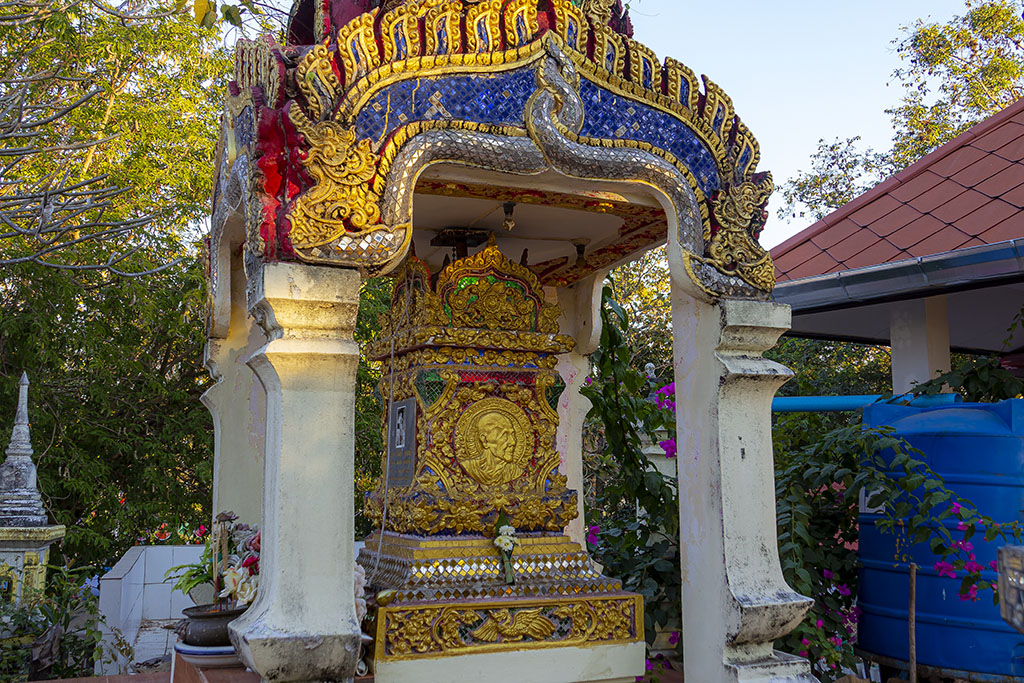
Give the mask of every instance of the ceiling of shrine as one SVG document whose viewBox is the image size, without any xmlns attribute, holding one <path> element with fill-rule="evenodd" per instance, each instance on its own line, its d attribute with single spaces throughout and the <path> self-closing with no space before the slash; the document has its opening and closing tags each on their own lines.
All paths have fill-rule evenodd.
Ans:
<svg viewBox="0 0 1024 683">
<path fill-rule="evenodd" d="M 443 265 L 445 257 L 454 257 L 453 247 L 431 245 L 440 232 L 453 228 L 464 228 L 496 234 L 501 251 L 512 260 L 521 261 L 524 250 L 528 250 L 528 264 L 547 285 L 571 284 L 598 270 L 628 259 L 621 249 L 625 239 L 641 250 L 663 244 L 667 230 L 664 211 L 651 193 L 642 187 L 573 179 L 551 172 L 535 176 L 513 176 L 449 165 L 428 168 L 418 183 L 414 203 L 414 251 L 434 272 Z M 513 231 L 505 230 L 505 202 L 515 202 Z M 483 244 L 469 249 L 470 255 L 483 248 Z"/>
</svg>

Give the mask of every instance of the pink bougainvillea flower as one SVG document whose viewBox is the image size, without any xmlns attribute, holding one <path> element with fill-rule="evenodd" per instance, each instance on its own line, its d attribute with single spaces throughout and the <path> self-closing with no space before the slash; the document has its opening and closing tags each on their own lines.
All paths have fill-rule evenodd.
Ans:
<svg viewBox="0 0 1024 683">
<path fill-rule="evenodd" d="M 585 380 L 585 385 L 587 386 L 591 386 L 593 383 L 593 379 L 589 377 L 588 376 Z"/>
<path fill-rule="evenodd" d="M 968 573 L 975 574 L 979 574 L 984 571 L 984 567 L 975 561 L 971 560 L 965 563 L 965 569 Z"/>
<path fill-rule="evenodd" d="M 951 563 L 944 561 L 938 561 L 933 567 L 940 576 L 945 576 L 949 578 L 956 578 L 953 565 Z"/>
<path fill-rule="evenodd" d="M 998 563 L 996 560 L 992 560 L 989 565 L 993 571 L 998 571 Z"/>
<path fill-rule="evenodd" d="M 674 646 L 680 642 L 680 632 L 671 632 L 669 639 L 669 644 Z"/>
<path fill-rule="evenodd" d="M 837 647 L 841 647 L 843 642 L 842 638 L 838 636 L 834 636 L 828 639 L 833 645 Z"/>
<path fill-rule="evenodd" d="M 955 547 L 965 552 L 970 553 L 974 550 L 974 545 L 964 539 L 963 541 L 958 541 L 953 544 Z"/>
<path fill-rule="evenodd" d="M 837 592 L 841 595 L 845 597 L 850 597 L 852 593 L 848 586 L 845 584 L 841 584 L 836 587 Z"/>
<path fill-rule="evenodd" d="M 650 659 L 646 659 L 646 670 L 649 671 L 653 671 L 654 667 L 653 663 Z"/>
<path fill-rule="evenodd" d="M 808 658 L 808 653 L 805 649 L 805 651 L 801 651 L 798 653 L 800 657 Z"/>
<path fill-rule="evenodd" d="M 962 509 L 962 505 L 958 502 L 953 502 L 951 508 L 953 514 L 960 514 L 960 513 Z"/>
<path fill-rule="evenodd" d="M 958 524 L 957 529 L 960 531 L 965 531 L 968 529 L 968 525 L 964 521 L 960 521 Z"/>
<path fill-rule="evenodd" d="M 587 543 L 591 545 L 596 545 L 599 541 L 598 535 L 601 531 L 601 527 L 597 526 L 592 526 L 588 528 Z"/>
<path fill-rule="evenodd" d="M 666 459 L 674 459 L 677 455 L 677 446 L 675 440 L 666 440 L 660 442 L 659 445 L 665 452 Z"/>
<path fill-rule="evenodd" d="M 978 589 L 976 585 L 973 585 L 969 587 L 967 594 L 960 593 L 960 601 L 978 601 Z"/>
<path fill-rule="evenodd" d="M 819 619 L 816 623 L 816 628 L 820 630 L 821 629 L 823 629 L 824 625 L 824 624 L 823 620 Z"/>
<path fill-rule="evenodd" d="M 834 579 L 834 573 L 827 569 L 823 571 L 823 575 L 825 579 L 830 580 Z"/>
</svg>

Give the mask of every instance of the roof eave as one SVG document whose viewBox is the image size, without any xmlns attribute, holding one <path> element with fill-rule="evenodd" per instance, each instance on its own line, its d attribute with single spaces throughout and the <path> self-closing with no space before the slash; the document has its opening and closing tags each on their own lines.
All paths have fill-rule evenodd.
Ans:
<svg viewBox="0 0 1024 683">
<path fill-rule="evenodd" d="M 795 314 L 827 311 L 860 306 L 883 301 L 922 298 L 952 291 L 977 288 L 1016 279 L 1024 279 L 1024 238 L 994 244 L 960 249 L 933 255 L 789 281 L 777 285 L 774 292 L 774 301 L 791 305 Z"/>
</svg>

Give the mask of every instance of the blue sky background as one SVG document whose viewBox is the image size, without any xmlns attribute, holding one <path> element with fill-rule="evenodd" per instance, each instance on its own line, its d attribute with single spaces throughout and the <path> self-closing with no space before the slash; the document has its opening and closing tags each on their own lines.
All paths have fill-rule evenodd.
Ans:
<svg viewBox="0 0 1024 683">
<path fill-rule="evenodd" d="M 694 2 L 679 0 L 633 0 L 631 10 L 638 38 L 661 57 L 672 56 L 719 84 L 732 97 L 738 113 L 761 143 L 761 170 L 771 170 L 778 186 L 807 166 L 819 140 L 862 135 L 865 144 L 878 149 L 889 148 L 892 136 L 891 125 L 885 110 L 898 102 L 903 89 L 890 78 L 900 62 L 892 41 L 901 35 L 900 29 L 919 18 L 942 23 L 965 11 L 965 0 L 804 0 Z M 777 218 L 780 192 L 775 195 L 762 242 L 770 248 L 809 225 L 807 221 L 784 222 Z"/>
</svg>

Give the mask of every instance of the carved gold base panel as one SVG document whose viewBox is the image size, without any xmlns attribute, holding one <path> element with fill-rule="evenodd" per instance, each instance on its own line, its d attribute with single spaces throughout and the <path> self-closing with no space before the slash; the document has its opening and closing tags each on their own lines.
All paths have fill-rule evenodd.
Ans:
<svg viewBox="0 0 1024 683">
<path fill-rule="evenodd" d="M 579 648 L 644 642 L 642 596 L 620 592 L 597 596 L 553 597 L 532 599 L 409 603 L 377 608 L 375 662 L 458 656 L 472 654 L 574 647 Z"/>
<path fill-rule="evenodd" d="M 479 536 L 461 537 L 422 537 L 385 533 L 382 546 L 379 532 L 375 532 L 367 541 L 357 560 L 366 570 L 372 591 L 394 590 L 393 601 L 397 603 L 427 600 L 453 600 L 507 598 L 535 598 L 541 596 L 566 596 L 616 593 L 622 590 L 621 582 L 601 575 L 593 561 L 583 549 L 564 535 L 522 534 L 513 555 L 516 585 L 506 585 L 501 557 L 491 538 Z"/>
</svg>

